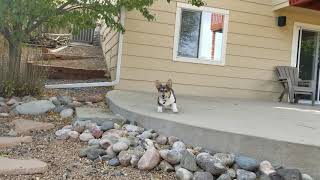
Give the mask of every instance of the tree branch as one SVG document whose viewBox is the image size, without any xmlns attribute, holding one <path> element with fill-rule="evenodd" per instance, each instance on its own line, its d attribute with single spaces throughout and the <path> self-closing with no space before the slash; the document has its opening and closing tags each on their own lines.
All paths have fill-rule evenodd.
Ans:
<svg viewBox="0 0 320 180">
<path fill-rule="evenodd" d="M 48 16 L 45 16 L 41 18 L 38 20 L 32 20 L 29 22 L 34 23 L 24 31 L 26 32 L 24 33 L 28 34 L 37 28 L 43 23 L 48 20 L 51 16 L 47 15 Z M 59 7 L 57 9 L 57 13 L 60 14 L 65 10 L 63 9 L 72 3 L 72 0 L 70 0 L 66 2 Z M 33 22 L 36 21 L 35 23 Z"/>
</svg>

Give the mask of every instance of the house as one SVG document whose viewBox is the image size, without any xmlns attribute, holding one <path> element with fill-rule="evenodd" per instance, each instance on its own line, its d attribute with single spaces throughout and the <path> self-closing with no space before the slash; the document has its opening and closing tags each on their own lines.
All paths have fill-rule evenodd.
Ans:
<svg viewBox="0 0 320 180">
<path fill-rule="evenodd" d="M 275 66 L 286 65 L 299 67 L 300 78 L 319 80 L 319 69 L 317 65 L 319 57 L 320 35 L 320 2 L 316 0 L 206 0 L 206 7 L 194 7 L 182 0 L 169 2 L 156 0 L 150 11 L 157 17 L 154 21 L 149 22 L 137 12 L 123 12 L 121 19 L 126 29 L 125 34 L 120 34 L 102 26 L 101 38 L 106 59 L 113 80 L 119 80 L 114 88 L 124 90 L 155 91 L 154 81 L 158 79 L 162 81 L 172 78 L 174 82 L 174 88 L 178 94 L 183 94 L 200 96 L 229 97 L 260 99 L 275 99 L 280 95 L 281 87 L 274 72 Z M 319 94 L 316 99 L 319 101 Z"/>
</svg>

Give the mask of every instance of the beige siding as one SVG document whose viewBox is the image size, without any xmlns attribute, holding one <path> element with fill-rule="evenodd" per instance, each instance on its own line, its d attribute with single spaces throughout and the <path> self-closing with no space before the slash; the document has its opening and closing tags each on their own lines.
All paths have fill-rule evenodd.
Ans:
<svg viewBox="0 0 320 180">
<path fill-rule="evenodd" d="M 116 69 L 118 53 L 119 33 L 103 25 L 100 33 L 101 39 L 100 37 L 101 43 L 101 44 L 105 58 L 108 70 L 109 74 L 110 72 L 111 80 L 112 80 L 116 79 L 115 78 Z"/>
<path fill-rule="evenodd" d="M 127 30 L 124 36 L 123 53 L 120 84 L 115 88 L 122 89 L 149 91 L 155 91 L 153 82 L 158 79 L 165 82 L 169 77 L 173 79 L 177 93 L 182 94 L 189 94 L 201 96 L 210 96 L 231 97 L 250 98 L 273 99 L 279 95 L 281 88 L 275 77 L 274 67 L 280 65 L 290 65 L 291 59 L 291 51 L 294 21 L 298 21 L 315 24 L 320 24 L 320 14 L 314 14 L 298 13 L 291 9 L 285 10 L 278 12 L 273 11 L 273 5 L 271 0 L 262 0 L 258 1 L 250 0 L 213 0 L 207 2 L 208 6 L 218 8 L 226 9 L 230 11 L 229 22 L 229 27 L 226 56 L 226 63 L 224 66 L 197 64 L 173 61 L 173 46 L 175 26 L 176 1 L 173 1 L 169 4 L 158 0 L 151 10 L 156 16 L 156 20 L 151 22 L 146 21 L 138 12 L 127 12 L 125 24 Z M 288 18 L 287 26 L 281 28 L 276 25 L 276 17 L 280 15 L 286 15 Z"/>
<path fill-rule="evenodd" d="M 272 0 L 273 10 L 276 10 L 284 8 L 288 6 L 289 6 L 289 0 Z"/>
</svg>

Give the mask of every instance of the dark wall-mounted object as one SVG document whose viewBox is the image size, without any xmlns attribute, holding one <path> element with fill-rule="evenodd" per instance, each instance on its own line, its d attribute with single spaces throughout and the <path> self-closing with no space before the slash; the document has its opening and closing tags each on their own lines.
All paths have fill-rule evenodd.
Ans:
<svg viewBox="0 0 320 180">
<path fill-rule="evenodd" d="M 286 18 L 287 20 L 286 16 L 280 16 L 277 18 L 278 24 L 279 27 L 283 27 L 286 26 Z"/>
</svg>

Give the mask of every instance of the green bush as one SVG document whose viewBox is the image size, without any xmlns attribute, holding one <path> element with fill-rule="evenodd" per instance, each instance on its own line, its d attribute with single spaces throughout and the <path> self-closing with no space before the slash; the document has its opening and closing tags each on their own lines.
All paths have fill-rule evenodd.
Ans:
<svg viewBox="0 0 320 180">
<path fill-rule="evenodd" d="M 41 93 L 47 78 L 47 74 L 45 69 L 43 67 L 35 66 L 31 64 L 26 63 L 21 65 L 20 72 L 13 73 L 8 70 L 8 65 L 7 67 L 8 61 L 4 58 L 0 58 L 0 96 L 6 97 L 15 96 L 23 96 L 30 95 L 35 96 L 40 94 Z"/>
</svg>

